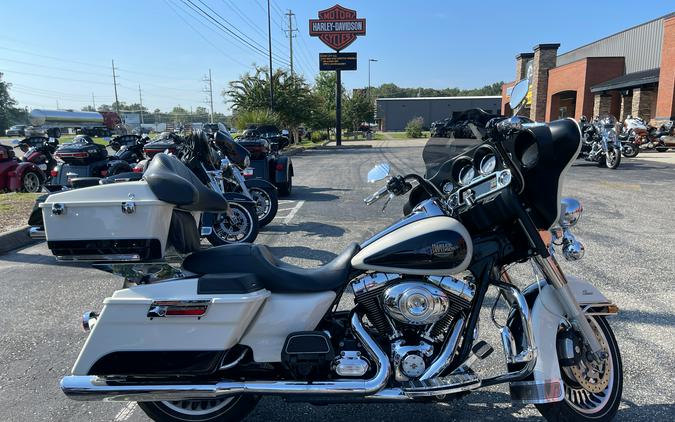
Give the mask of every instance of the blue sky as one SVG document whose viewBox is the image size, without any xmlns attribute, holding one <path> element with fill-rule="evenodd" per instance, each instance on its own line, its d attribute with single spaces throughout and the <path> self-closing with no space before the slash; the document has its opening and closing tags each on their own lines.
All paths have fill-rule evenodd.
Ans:
<svg viewBox="0 0 675 422">
<path fill-rule="evenodd" d="M 97 104 L 113 102 L 111 59 L 119 69 L 119 99 L 127 103 L 138 102 L 138 84 L 142 86 L 144 106 L 165 110 L 177 104 L 189 109 L 205 105 L 202 78 L 211 67 L 214 81 L 214 100 L 216 111 L 228 112 L 228 108 L 219 93 L 228 82 L 249 69 L 252 63 L 267 64 L 266 57 L 243 46 L 190 11 L 183 0 L 127 0 L 105 1 L 81 0 L 3 0 L 0 6 L 0 68 L 5 80 L 13 84 L 12 94 L 21 106 L 51 108 L 76 108 L 92 103 L 92 92 Z M 367 36 L 358 38 L 346 51 L 358 52 L 358 71 L 343 73 L 343 80 L 348 89 L 367 86 L 367 58 L 374 58 L 371 75 L 373 85 L 390 82 L 405 86 L 472 88 L 501 80 L 513 80 L 515 70 L 514 55 L 530 50 L 536 43 L 559 42 L 563 52 L 629 27 L 674 11 L 673 2 L 643 0 L 638 3 L 623 1 L 571 1 L 563 2 L 525 1 L 511 3 L 484 1 L 344 1 L 340 5 L 357 10 L 359 16 L 367 19 Z M 308 19 L 316 17 L 317 11 L 334 5 L 335 1 L 273 0 L 273 52 L 286 60 L 288 56 L 288 40 L 283 33 L 288 19 L 281 14 L 292 8 L 300 32 L 294 43 L 296 69 L 311 79 L 318 70 L 318 53 L 330 51 L 319 40 L 308 36 Z M 266 0 L 201 0 L 251 39 L 266 48 Z M 195 4 L 204 7 L 200 0 L 191 0 Z"/>
</svg>

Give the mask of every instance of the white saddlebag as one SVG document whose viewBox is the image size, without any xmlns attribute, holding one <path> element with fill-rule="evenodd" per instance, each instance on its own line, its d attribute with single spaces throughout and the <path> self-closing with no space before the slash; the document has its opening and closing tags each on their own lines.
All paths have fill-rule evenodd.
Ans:
<svg viewBox="0 0 675 422">
<path fill-rule="evenodd" d="M 67 191 L 50 195 L 41 205 L 48 247 L 58 259 L 99 261 L 103 260 L 126 261 L 134 261 L 160 259 L 164 256 L 174 205 L 158 200 L 144 180 L 136 182 L 115 183 Z"/>
<path fill-rule="evenodd" d="M 117 291 L 104 301 L 104 306 L 93 327 L 73 369 L 73 375 L 166 375 L 173 374 L 192 375 L 209 373 L 219 366 L 226 351 L 238 343 L 265 301 L 271 293 L 254 282 L 242 290 L 237 291 L 231 287 L 237 280 L 220 279 L 223 290 L 214 289 L 194 277 L 138 286 Z M 242 276 L 233 273 L 234 278 Z"/>
</svg>

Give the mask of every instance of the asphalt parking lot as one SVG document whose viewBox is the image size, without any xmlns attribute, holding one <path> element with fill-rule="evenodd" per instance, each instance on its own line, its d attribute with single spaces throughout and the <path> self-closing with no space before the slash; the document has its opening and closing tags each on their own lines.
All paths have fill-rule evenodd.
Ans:
<svg viewBox="0 0 675 422">
<path fill-rule="evenodd" d="M 647 153 L 634 160 L 625 159 L 618 170 L 599 169 L 595 164 L 578 161 L 571 169 L 563 194 L 579 198 L 586 209 L 576 233 L 586 246 L 586 258 L 575 263 L 562 263 L 566 271 L 590 280 L 618 304 L 622 312 L 610 321 L 620 343 L 625 371 L 623 400 L 617 420 L 627 421 L 675 420 L 675 289 L 673 282 L 675 232 L 671 213 L 675 199 L 675 164 L 663 154 L 652 161 Z M 148 419 L 134 403 L 71 402 L 59 391 L 58 380 L 69 371 L 86 337 L 78 326 L 82 310 L 100 309 L 102 300 L 121 285 L 121 280 L 87 266 L 57 263 L 42 243 L 0 257 L 0 419 L 10 421 L 142 421 Z M 280 203 L 277 219 L 259 235 L 257 242 L 269 245 L 276 255 L 292 263 L 311 266 L 328 262 L 351 241 L 360 241 L 381 230 L 401 215 L 402 200 L 393 200 L 383 214 L 380 203 L 366 208 L 361 200 L 381 185 L 365 183 L 365 175 L 376 162 L 389 161 L 395 172 L 423 172 L 420 141 L 384 141 L 375 143 L 372 149 L 358 149 L 307 151 L 293 158 L 296 172 L 294 195 Z M 256 421 L 313 420 L 330 421 L 380 420 L 385 421 L 434 420 L 543 420 L 532 406 L 511 405 L 506 386 L 476 392 L 458 401 L 439 404 L 399 404 L 314 406 L 287 403 L 277 398 L 264 398 L 247 420 Z M 484 318 L 480 333 L 496 348 L 484 370 L 497 370 L 503 366 L 499 344 L 489 320 Z M 515 281 L 522 287 L 531 281 L 522 267 L 515 272 L 526 277 Z"/>
</svg>

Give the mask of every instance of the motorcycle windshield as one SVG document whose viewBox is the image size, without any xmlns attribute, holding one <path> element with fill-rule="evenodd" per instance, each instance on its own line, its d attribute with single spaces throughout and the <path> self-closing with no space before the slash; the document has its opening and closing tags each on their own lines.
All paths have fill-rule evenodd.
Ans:
<svg viewBox="0 0 675 422">
<path fill-rule="evenodd" d="M 422 155 L 426 170 L 425 179 L 431 179 L 436 175 L 443 164 L 452 159 L 463 154 L 466 151 L 484 142 L 482 138 L 471 137 L 455 138 L 453 134 L 449 137 L 430 137 L 423 150 Z"/>
</svg>

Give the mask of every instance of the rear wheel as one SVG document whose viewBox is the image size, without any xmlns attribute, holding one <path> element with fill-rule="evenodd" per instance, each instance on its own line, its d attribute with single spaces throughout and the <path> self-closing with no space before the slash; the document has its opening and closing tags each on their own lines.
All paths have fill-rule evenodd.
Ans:
<svg viewBox="0 0 675 422">
<path fill-rule="evenodd" d="M 548 421 L 563 422 L 583 421 L 590 422 L 600 422 L 611 421 L 616 415 L 621 399 L 623 384 L 623 369 L 618 344 L 608 323 L 604 317 L 595 316 L 588 319 L 607 357 L 600 362 L 592 362 L 586 359 L 587 352 L 584 346 L 579 355 L 579 362 L 571 366 L 561 366 L 561 373 L 564 385 L 564 399 L 560 402 L 535 405 L 540 412 Z"/>
<path fill-rule="evenodd" d="M 252 188 L 249 188 L 252 198 L 256 203 L 255 207 L 259 222 L 259 227 L 263 227 L 270 223 L 273 220 L 277 213 L 278 207 L 278 201 L 276 189 L 266 189 L 255 187 Z"/>
<path fill-rule="evenodd" d="M 257 215 L 254 205 L 250 204 L 243 204 L 235 202 L 229 202 L 231 213 L 230 217 L 225 213 L 218 214 L 214 223 L 212 233 L 206 238 L 213 246 L 217 246 L 234 243 L 252 243 L 257 237 L 259 228 Z"/>
<path fill-rule="evenodd" d="M 289 176 L 288 180 L 289 181 L 285 183 L 281 183 L 277 185 L 279 193 L 282 196 L 290 196 L 292 192 L 292 186 L 293 188 L 292 181 L 292 176 Z"/>
<path fill-rule="evenodd" d="M 37 172 L 29 170 L 25 172 L 22 178 L 22 190 L 29 193 L 36 193 L 40 192 L 41 188 L 41 177 Z"/>
<path fill-rule="evenodd" d="M 258 398 L 254 396 L 234 396 L 224 398 L 204 400 L 193 400 L 150 402 L 139 402 L 138 405 L 152 420 L 164 422 L 194 421 L 205 422 L 225 421 L 229 422 L 242 420 L 253 410 L 257 403 Z"/>
</svg>

